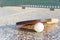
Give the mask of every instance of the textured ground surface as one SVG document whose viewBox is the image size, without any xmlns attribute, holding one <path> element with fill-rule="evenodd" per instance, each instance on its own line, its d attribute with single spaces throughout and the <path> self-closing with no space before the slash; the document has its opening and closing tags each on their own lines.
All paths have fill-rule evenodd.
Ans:
<svg viewBox="0 0 60 40">
<path fill-rule="evenodd" d="M 49 9 L 44 9 L 44 10 L 43 9 L 40 9 L 38 8 L 38 9 L 26 9 L 24 10 L 23 9 L 21 10 L 19 8 L 16 8 L 16 9 L 15 8 L 7 8 L 6 10 L 5 8 L 0 8 L 0 16 L 1 18 L 0 18 L 0 25 L 2 25 L 2 24 L 6 25 L 6 26 L 0 26 L 0 40 L 60 40 L 60 22 L 59 22 L 59 26 L 58 26 L 59 27 L 50 32 L 50 33 L 45 33 L 45 32 L 42 32 L 42 33 L 30 32 L 30 31 L 23 31 L 23 30 L 18 30 L 18 28 L 17 29 L 15 25 L 10 25 L 8 23 L 11 23 L 12 22 L 12 23 L 15 23 L 18 20 L 18 21 L 21 21 L 21 20 L 30 20 L 30 19 L 47 19 L 47 18 L 57 18 L 60 19 L 60 10 L 58 10 L 56 9 L 55 11 L 51 11 Z M 12 15 L 12 16 L 9 16 L 9 15 Z M 6 24 L 8 24 L 7 26 Z M 13 15 L 13 14 L 15 14 Z M 4 15 L 6 15 L 4 16 Z M 3 18 L 5 18 L 3 19 Z M 10 19 L 12 19 L 10 20 Z M 8 15 L 8 16 L 7 15 Z M 6 16 L 6 17 L 5 17 Z M 19 20 L 20 19 L 20 20 Z M 11 20 L 12 20 L 12 21 Z"/>
<path fill-rule="evenodd" d="M 38 33 L 31 31 L 33 32 L 29 31 L 25 30 L 27 31 L 21 30 L 19 30 L 16 26 L 12 25 L 8 26 L 10 25 L 5 25 L 7 26 L 0 26 L 0 40 L 59 40 L 60 38 L 60 27 L 57 28 L 52 31 L 53 32 L 47 33 L 44 32 Z"/>
</svg>

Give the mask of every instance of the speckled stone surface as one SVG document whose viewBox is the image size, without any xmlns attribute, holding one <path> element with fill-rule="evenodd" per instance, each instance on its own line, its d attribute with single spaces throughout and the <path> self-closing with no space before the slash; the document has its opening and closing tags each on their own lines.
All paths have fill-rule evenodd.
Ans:
<svg viewBox="0 0 60 40">
<path fill-rule="evenodd" d="M 33 32 L 26 30 L 21 30 L 20 28 L 20 30 L 14 25 L 9 25 L 11 26 L 7 25 L 5 26 L 0 26 L 0 40 L 59 40 L 60 38 L 60 27 L 59 27 L 55 29 L 51 32 L 48 33 L 44 32 L 39 33 L 35 32 Z"/>
<path fill-rule="evenodd" d="M 20 31 L 16 26 L 12 25 L 13 26 L 6 25 L 8 26 L 0 26 L 0 40 L 42 40 L 43 38 L 43 33 L 41 33 L 43 32 L 39 33 L 28 31 L 27 30 L 25 31 L 20 29 Z"/>
</svg>

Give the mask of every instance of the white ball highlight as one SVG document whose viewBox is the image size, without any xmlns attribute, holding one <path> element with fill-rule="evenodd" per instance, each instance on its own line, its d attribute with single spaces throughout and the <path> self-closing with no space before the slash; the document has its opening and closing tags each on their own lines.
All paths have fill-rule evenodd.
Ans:
<svg viewBox="0 0 60 40">
<path fill-rule="evenodd" d="M 37 32 L 42 32 L 44 30 L 44 26 L 43 23 L 37 23 L 36 25 L 35 23 L 34 30 Z"/>
</svg>

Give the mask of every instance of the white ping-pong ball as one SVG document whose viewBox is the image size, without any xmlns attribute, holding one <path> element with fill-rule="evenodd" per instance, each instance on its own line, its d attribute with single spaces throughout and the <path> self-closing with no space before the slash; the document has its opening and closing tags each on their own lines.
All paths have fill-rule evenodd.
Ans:
<svg viewBox="0 0 60 40">
<path fill-rule="evenodd" d="M 37 23 L 34 25 L 34 30 L 37 32 L 42 32 L 44 30 L 44 26 L 43 23 L 39 23 L 41 22 Z"/>
</svg>

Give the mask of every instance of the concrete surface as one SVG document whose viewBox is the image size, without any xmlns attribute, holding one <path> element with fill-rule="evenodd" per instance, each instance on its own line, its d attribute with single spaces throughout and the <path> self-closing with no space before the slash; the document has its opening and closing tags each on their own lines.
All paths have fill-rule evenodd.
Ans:
<svg viewBox="0 0 60 40">
<path fill-rule="evenodd" d="M 13 8 L 9 7 L 3 7 L 5 8 L 0 8 L 0 40 L 60 40 L 60 22 L 59 20 L 58 26 L 59 27 L 53 30 L 49 33 L 41 32 L 43 33 L 30 32 L 26 30 L 27 31 L 18 30 L 18 29 L 15 25 L 15 23 L 19 21 L 29 20 L 33 19 L 31 20 L 36 19 L 43 19 L 52 18 L 56 18 L 60 19 L 60 9 L 55 9 L 55 11 L 50 11 L 49 9 L 37 8 L 30 8 L 22 9 L 18 7 L 11 7 Z M 48 36 L 47 37 L 47 35 L 48 35 Z"/>
</svg>

